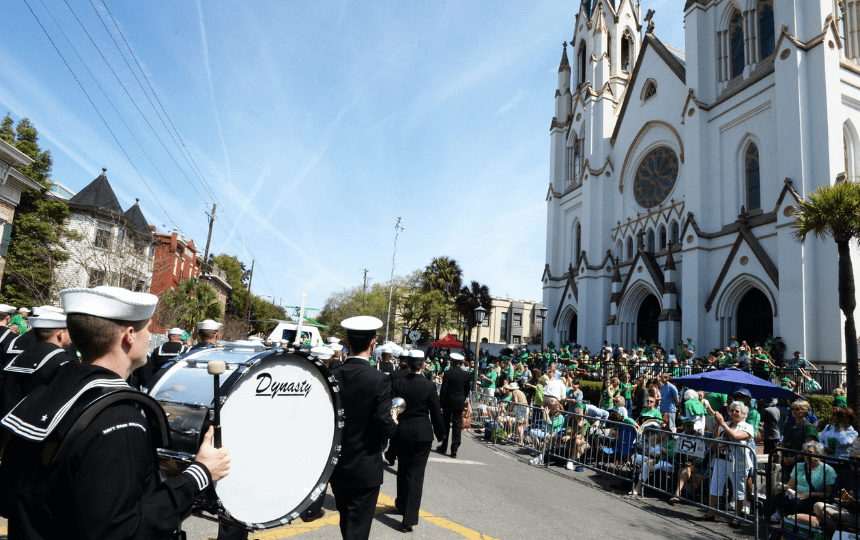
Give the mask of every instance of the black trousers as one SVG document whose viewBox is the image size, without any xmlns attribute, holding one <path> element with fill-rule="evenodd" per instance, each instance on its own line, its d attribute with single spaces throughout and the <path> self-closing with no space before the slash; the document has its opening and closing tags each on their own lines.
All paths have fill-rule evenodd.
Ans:
<svg viewBox="0 0 860 540">
<path fill-rule="evenodd" d="M 441 449 L 444 453 L 448 448 L 449 438 L 451 443 L 451 450 L 452 454 L 456 453 L 461 443 L 462 416 L 464 408 L 461 407 L 459 410 L 452 410 L 443 408 L 443 422 L 445 437 L 441 444 Z M 450 438 L 449 436 L 450 429 Z"/>
<path fill-rule="evenodd" d="M 340 515 L 340 520 L 339 524 L 343 540 L 367 540 L 370 535 L 370 531 L 380 490 L 379 486 L 364 488 L 351 488 L 338 484 L 331 484 L 332 490 L 335 497 L 337 509 Z"/>
<path fill-rule="evenodd" d="M 247 540 L 249 533 L 247 530 L 226 525 L 219 523 L 217 540 Z"/>
<path fill-rule="evenodd" d="M 432 441 L 425 441 L 415 442 L 399 440 L 397 446 L 398 469 L 397 474 L 397 497 L 394 504 L 403 511 L 403 519 L 402 524 L 406 526 L 415 526 L 418 522 L 420 505 L 423 491 L 423 485 L 426 466 L 431 449 Z"/>
</svg>

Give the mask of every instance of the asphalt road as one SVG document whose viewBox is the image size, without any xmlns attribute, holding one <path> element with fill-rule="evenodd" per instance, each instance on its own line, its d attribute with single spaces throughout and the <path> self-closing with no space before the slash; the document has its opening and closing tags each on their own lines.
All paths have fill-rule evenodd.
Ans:
<svg viewBox="0 0 860 540">
<path fill-rule="evenodd" d="M 555 540 L 583 538 L 636 540 L 752 538 L 752 529 L 732 530 L 724 522 L 701 524 L 694 521 L 704 511 L 688 506 L 669 506 L 663 499 L 651 497 L 641 500 L 631 500 L 623 496 L 621 491 L 609 488 L 610 481 L 591 472 L 577 473 L 554 467 L 538 469 L 526 464 L 529 453 L 511 446 L 493 447 L 470 435 L 465 435 L 456 460 L 432 452 L 427 471 L 422 506 L 422 519 L 411 534 L 400 533 L 400 516 L 393 510 L 393 498 L 396 493 L 396 470 L 387 467 L 371 535 L 373 539 L 551 539 Z M 328 514 L 322 519 L 307 525 L 297 520 L 294 525 L 252 534 L 249 538 L 264 540 L 291 538 L 339 539 L 338 517 L 330 490 L 324 506 Z M 206 540 L 217 536 L 217 525 L 191 517 L 183 524 L 189 540 Z"/>
</svg>

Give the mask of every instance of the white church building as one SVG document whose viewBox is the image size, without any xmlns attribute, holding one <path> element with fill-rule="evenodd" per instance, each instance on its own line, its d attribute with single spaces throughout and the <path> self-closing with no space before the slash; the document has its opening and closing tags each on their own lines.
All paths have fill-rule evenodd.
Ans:
<svg viewBox="0 0 860 540">
<path fill-rule="evenodd" d="M 844 362 L 843 319 L 838 307 L 836 243 L 810 237 L 801 244 L 792 237 L 793 213 L 799 201 L 821 185 L 860 176 L 860 0 L 685 0 L 685 52 L 663 43 L 654 34 L 654 12 L 645 13 L 631 0 L 582 0 L 568 55 L 566 43 L 560 65 L 551 134 L 550 184 L 547 193 L 546 263 L 542 278 L 546 342 L 579 342 L 593 349 L 606 341 L 628 348 L 639 338 L 659 342 L 668 350 L 689 337 L 697 343 L 698 352 L 729 344 L 730 337 L 763 344 L 770 333 L 781 336 L 790 353 L 797 349 L 814 362 Z M 860 259 L 854 245 L 854 273 L 860 272 Z"/>
</svg>

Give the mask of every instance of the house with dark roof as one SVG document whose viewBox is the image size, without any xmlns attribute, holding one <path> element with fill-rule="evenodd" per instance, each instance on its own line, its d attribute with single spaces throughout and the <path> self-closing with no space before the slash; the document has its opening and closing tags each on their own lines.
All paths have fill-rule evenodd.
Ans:
<svg viewBox="0 0 860 540">
<path fill-rule="evenodd" d="M 72 215 L 69 219 L 69 229 L 77 233 L 78 238 L 66 242 L 69 258 L 58 270 L 58 290 L 69 287 L 91 287 L 99 285 L 121 286 L 137 291 L 150 292 L 154 268 L 155 240 L 153 233 L 154 227 L 149 225 L 140 207 L 138 200 L 125 211 L 121 206 L 103 168 L 101 174 L 68 201 Z"/>
</svg>

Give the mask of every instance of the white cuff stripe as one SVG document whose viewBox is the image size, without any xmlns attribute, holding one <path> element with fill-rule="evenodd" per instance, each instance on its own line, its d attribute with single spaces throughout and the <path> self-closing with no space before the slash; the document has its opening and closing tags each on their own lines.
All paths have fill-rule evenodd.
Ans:
<svg viewBox="0 0 860 540">
<path fill-rule="evenodd" d="M 201 466 L 197 464 L 191 464 L 184 472 L 188 473 L 196 482 L 200 491 L 204 490 L 209 484 L 208 477 L 202 470 Z"/>
</svg>

